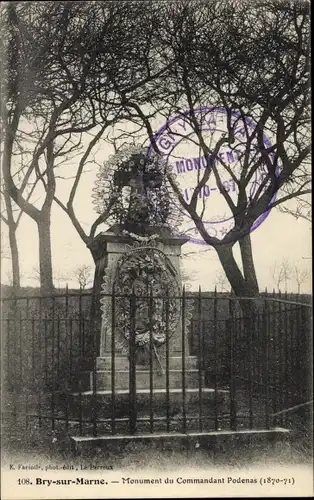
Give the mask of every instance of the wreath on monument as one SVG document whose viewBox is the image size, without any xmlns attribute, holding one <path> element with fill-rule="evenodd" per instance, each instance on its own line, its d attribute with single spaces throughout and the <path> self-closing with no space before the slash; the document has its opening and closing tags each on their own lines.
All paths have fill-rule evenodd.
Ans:
<svg viewBox="0 0 314 500">
<path fill-rule="evenodd" d="M 151 234 L 146 234 L 147 228 L 167 227 L 171 230 L 178 227 L 181 222 L 181 213 L 177 206 L 177 200 L 168 178 L 175 177 L 170 166 L 163 157 L 139 146 L 127 146 L 108 159 L 102 166 L 97 175 L 96 185 L 93 191 L 93 197 L 96 210 L 100 215 L 106 214 L 106 222 L 110 225 L 117 223 L 124 227 L 123 231 L 139 241 L 151 240 Z"/>
</svg>

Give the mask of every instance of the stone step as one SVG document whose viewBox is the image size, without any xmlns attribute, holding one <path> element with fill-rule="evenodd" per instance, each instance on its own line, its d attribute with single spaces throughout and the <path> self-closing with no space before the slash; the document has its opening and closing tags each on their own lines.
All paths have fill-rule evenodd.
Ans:
<svg viewBox="0 0 314 500">
<path fill-rule="evenodd" d="M 96 390 L 111 390 L 112 384 L 112 374 L 111 370 L 97 370 L 96 375 Z M 136 372 L 136 389 L 150 389 L 150 371 L 137 369 Z M 115 373 L 115 389 L 129 389 L 129 370 L 117 370 Z M 182 370 L 169 370 L 169 389 L 181 388 L 183 384 Z M 189 370 L 185 372 L 185 388 L 195 387 L 195 388 L 199 386 L 199 370 Z M 166 389 L 166 374 L 161 374 L 158 370 L 153 370 L 152 375 L 152 387 L 156 389 Z M 82 373 L 80 391 L 93 390 L 93 372 Z M 202 374 L 202 384 L 204 387 L 204 378 Z"/>
<path fill-rule="evenodd" d="M 98 357 L 96 361 L 96 370 L 111 370 L 111 355 L 106 357 Z M 129 370 L 129 360 L 127 356 L 115 356 L 115 370 Z M 178 370 L 182 369 L 182 356 L 169 356 L 169 370 Z M 193 369 L 197 369 L 198 365 L 198 358 L 195 356 L 185 356 L 185 370 Z M 164 356 L 160 353 L 160 360 L 164 370 L 166 366 L 166 360 Z M 137 364 L 137 370 L 147 370 L 149 366 Z M 159 365 L 154 355 L 153 360 L 153 366 L 159 369 Z"/>
<path fill-rule="evenodd" d="M 214 449 L 227 453 L 236 446 L 243 445 L 245 450 L 250 446 L 256 446 L 257 443 L 263 443 L 267 444 L 287 440 L 290 433 L 288 429 L 277 427 L 269 429 L 260 428 L 262 429 L 242 430 L 232 431 L 227 429 L 217 431 L 213 430 L 200 432 L 201 431 L 192 431 L 184 433 L 179 431 L 169 432 L 158 431 L 153 434 L 148 432 L 144 433 L 132 434 L 110 435 L 110 433 L 105 433 L 102 435 L 93 436 L 91 431 L 89 435 L 71 435 L 72 446 L 72 450 L 77 453 L 87 453 L 89 457 L 93 449 L 96 450 L 101 446 L 112 449 L 123 450 L 132 442 L 146 443 L 150 450 L 153 448 L 163 451 L 166 449 L 183 451 L 184 447 L 191 449 L 200 448 L 213 450 Z"/>
<path fill-rule="evenodd" d="M 214 389 L 208 388 L 202 388 L 201 392 L 196 388 L 187 388 L 185 391 L 185 397 L 186 411 L 191 414 L 198 415 L 200 408 L 200 398 L 202 401 L 202 411 L 203 415 L 215 415 L 215 401 L 216 403 L 216 410 L 221 414 L 229 411 L 229 391 L 225 390 L 217 390 L 216 395 Z M 93 391 L 86 391 L 79 393 L 72 393 L 68 406 L 72 414 L 87 416 L 91 419 L 92 407 L 96 399 L 96 412 L 98 417 L 111 417 L 113 413 L 113 400 L 111 390 L 105 390 L 103 391 L 97 391 L 94 395 Z M 168 395 L 166 389 L 155 389 L 152 392 L 152 411 L 155 416 L 165 416 L 169 406 L 169 415 L 181 414 L 183 406 L 183 393 L 182 389 L 170 389 Z M 117 418 L 129 415 L 130 409 L 130 397 L 129 390 L 123 389 L 119 389 L 115 391 L 114 404 L 114 413 Z M 136 393 L 136 409 L 138 413 L 149 414 L 150 410 L 150 389 L 138 389 Z"/>
</svg>

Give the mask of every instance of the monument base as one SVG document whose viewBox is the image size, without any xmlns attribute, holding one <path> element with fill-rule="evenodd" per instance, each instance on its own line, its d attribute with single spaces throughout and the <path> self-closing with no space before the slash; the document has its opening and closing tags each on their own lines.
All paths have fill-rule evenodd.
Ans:
<svg viewBox="0 0 314 500">
<path fill-rule="evenodd" d="M 168 389 L 180 389 L 184 383 L 185 388 L 194 388 L 199 387 L 200 383 L 204 386 L 204 379 L 203 375 L 199 370 L 197 357 L 193 356 L 189 356 L 184 359 L 184 377 L 182 366 L 182 356 L 169 356 L 168 381 L 164 359 L 161 367 L 156 358 L 153 359 L 152 368 L 152 389 L 166 389 L 168 384 Z M 80 383 L 80 391 L 111 391 L 114 379 L 114 389 L 129 391 L 130 386 L 129 382 L 130 374 L 130 368 L 128 356 L 117 356 L 115 359 L 115 374 L 113 379 L 111 365 L 111 357 L 98 357 L 96 362 L 95 379 L 93 371 L 82 372 Z M 136 390 L 150 389 L 150 367 L 146 364 L 136 364 Z"/>
</svg>

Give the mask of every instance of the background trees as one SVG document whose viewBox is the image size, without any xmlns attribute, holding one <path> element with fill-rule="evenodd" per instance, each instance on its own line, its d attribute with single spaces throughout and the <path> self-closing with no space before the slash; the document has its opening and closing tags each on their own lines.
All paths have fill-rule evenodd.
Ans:
<svg viewBox="0 0 314 500">
<path fill-rule="evenodd" d="M 3 71 L 3 94 L 1 118 L 4 135 L 2 161 L 4 188 L 6 203 L 6 219 L 10 224 L 10 235 L 14 235 L 14 227 L 10 206 L 12 202 L 37 223 L 39 238 L 39 257 L 42 289 L 53 287 L 50 231 L 51 207 L 54 200 L 66 212 L 82 240 L 87 244 L 92 240 L 98 224 L 106 218 L 101 216 L 92 226 L 90 234 L 86 234 L 75 215 L 74 200 L 83 171 L 90 154 L 106 129 L 121 119 L 121 101 L 123 93 L 128 91 L 140 98 L 139 90 L 160 76 L 161 72 L 154 73 L 146 63 L 154 57 L 155 50 L 152 39 L 153 8 L 139 4 L 90 2 L 31 2 L 13 2 L 2 9 L 2 26 L 4 42 L 2 49 Z M 66 175 L 70 161 L 74 156 L 78 157 L 78 165 L 68 200 L 60 200 L 57 191 L 57 178 Z M 30 185 L 34 196 L 30 197 L 24 190 L 25 184 Z M 93 131 L 93 135 L 87 144 L 82 134 Z M 12 236 L 13 263 L 17 254 Z M 20 182 L 16 180 L 15 172 L 20 171 Z M 62 166 L 62 173 L 55 173 Z"/>
</svg>

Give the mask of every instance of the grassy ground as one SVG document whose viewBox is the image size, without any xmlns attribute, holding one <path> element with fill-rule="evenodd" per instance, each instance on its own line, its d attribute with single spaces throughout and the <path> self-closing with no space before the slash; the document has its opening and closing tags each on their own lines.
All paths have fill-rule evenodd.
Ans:
<svg viewBox="0 0 314 500">
<path fill-rule="evenodd" d="M 163 449 L 148 444 L 131 442 L 125 446 L 111 448 L 105 445 L 94 449 L 82 456 L 75 456 L 71 451 L 69 438 L 62 430 L 53 432 L 48 428 L 40 428 L 35 425 L 29 425 L 27 432 L 20 427 L 6 426 L 2 430 L 2 459 L 4 465 L 12 462 L 19 463 L 55 463 L 67 463 L 93 465 L 109 464 L 113 470 L 121 470 L 125 468 L 148 470 L 152 469 L 167 470 L 183 467 L 194 467 L 242 468 L 247 466 L 275 464 L 288 465 L 310 464 L 312 460 L 312 440 L 309 433 L 292 433 L 288 440 L 273 442 L 257 442 L 247 445 L 236 443 L 226 443 L 213 449 L 209 449 L 201 446 L 188 450 L 183 444 L 169 445 Z"/>
</svg>

